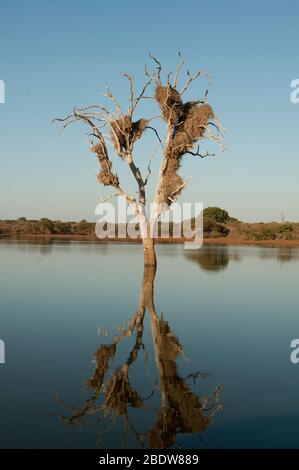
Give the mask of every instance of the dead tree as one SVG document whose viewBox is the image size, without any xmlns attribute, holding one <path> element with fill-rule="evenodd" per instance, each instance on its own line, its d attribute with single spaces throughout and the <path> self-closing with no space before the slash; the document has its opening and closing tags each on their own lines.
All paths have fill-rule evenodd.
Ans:
<svg viewBox="0 0 299 470">
<path fill-rule="evenodd" d="M 200 71 L 192 75 L 186 70 L 186 80 L 180 90 L 178 84 L 180 75 L 184 64 L 181 53 L 179 63 L 174 72 L 168 74 L 163 83 L 161 77 L 162 68 L 159 61 L 150 54 L 155 66 L 150 73 L 146 67 L 144 71 L 146 81 L 143 88 L 139 94 L 135 95 L 133 77 L 128 74 L 122 74 L 129 81 L 130 97 L 128 110 L 124 112 L 119 103 L 107 86 L 104 95 L 113 103 L 113 112 L 102 106 L 96 105 L 78 108 L 74 108 L 72 113 L 63 118 L 53 120 L 62 122 L 62 129 L 75 122 L 82 122 L 91 128 L 90 134 L 96 141 L 91 140 L 90 151 L 96 154 L 99 165 L 99 171 L 97 178 L 100 184 L 111 187 L 115 190 L 108 198 L 115 196 L 123 196 L 129 204 L 134 205 L 134 210 L 139 220 L 140 233 L 144 248 L 144 265 L 156 266 L 154 239 L 155 228 L 163 211 L 167 210 L 176 200 L 188 182 L 179 175 L 179 171 L 183 156 L 188 154 L 194 157 L 202 158 L 215 155 L 208 152 L 200 153 L 199 148 L 199 142 L 204 138 L 223 145 L 223 128 L 220 124 L 207 100 L 211 79 L 206 73 Z M 148 218 L 145 207 L 147 201 L 146 188 L 151 171 L 150 161 L 147 176 L 143 176 L 134 159 L 134 145 L 147 129 L 153 130 L 163 150 L 155 194 L 153 200 L 155 209 Z M 138 197 L 131 195 L 125 190 L 112 166 L 112 161 L 108 154 L 107 143 L 112 146 L 117 157 L 127 164 L 135 180 L 138 190 Z M 144 118 L 134 121 L 134 115 L 136 110 L 145 98 L 154 99 L 159 107 L 160 115 L 166 126 L 165 137 L 161 138 L 157 130 L 153 126 L 151 122 L 153 118 Z M 208 86 L 202 98 L 194 101 L 183 102 L 183 95 L 192 83 L 200 77 L 208 78 Z M 152 86 L 154 90 L 152 96 L 146 96 L 146 92 Z"/>
</svg>

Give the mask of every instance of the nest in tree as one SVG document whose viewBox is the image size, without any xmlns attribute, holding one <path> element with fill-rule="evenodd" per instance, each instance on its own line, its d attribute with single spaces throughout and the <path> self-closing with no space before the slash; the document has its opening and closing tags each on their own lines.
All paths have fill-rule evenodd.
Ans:
<svg viewBox="0 0 299 470">
<path fill-rule="evenodd" d="M 179 92 L 170 85 L 165 86 L 157 85 L 155 92 L 155 98 L 159 105 L 163 118 L 167 122 L 171 125 L 175 125 L 179 118 L 181 113 L 182 107 L 182 103 L 181 98 Z"/>
<path fill-rule="evenodd" d="M 198 105 L 197 103 L 188 102 L 183 105 L 182 113 L 174 131 L 173 138 L 172 138 L 168 149 L 170 158 L 176 158 L 180 157 L 185 153 L 191 150 L 196 142 L 204 135 L 208 122 L 213 116 L 212 108 L 207 104 Z"/>
<path fill-rule="evenodd" d="M 180 162 L 183 156 L 186 152 L 191 151 L 195 143 L 204 136 L 209 121 L 213 116 L 213 112 L 211 107 L 207 104 L 198 104 L 198 102 L 192 101 L 185 103 L 182 102 L 179 92 L 170 85 L 165 86 L 157 85 L 155 93 L 155 97 L 159 105 L 163 118 L 171 128 L 172 132 L 165 148 L 164 153 L 166 164 L 163 172 L 161 185 L 160 187 L 159 202 L 166 203 L 170 205 L 179 194 L 184 186 L 183 180 L 177 173 L 180 167 Z"/>
<path fill-rule="evenodd" d="M 125 115 L 118 119 L 110 122 L 111 132 L 111 141 L 115 149 L 120 156 L 122 156 L 123 151 L 127 149 L 129 144 L 128 140 L 128 136 L 131 130 L 132 124 L 131 120 L 129 116 Z"/>
<path fill-rule="evenodd" d="M 143 132 L 148 124 L 149 121 L 145 119 L 139 119 L 139 120 L 132 123 L 132 128 L 131 141 L 134 142 L 140 138 Z"/>
<path fill-rule="evenodd" d="M 118 176 L 114 174 L 111 172 L 104 170 L 101 169 L 98 174 L 97 177 L 98 182 L 104 186 L 109 186 L 118 187 L 119 185 L 119 181 Z"/>
<path fill-rule="evenodd" d="M 119 187 L 119 180 L 117 175 L 112 172 L 112 162 L 109 160 L 106 148 L 102 141 L 91 147 L 91 151 L 97 155 L 99 162 L 100 170 L 97 176 L 97 180 L 104 186 L 108 186 Z"/>
<path fill-rule="evenodd" d="M 140 119 L 133 123 L 129 115 L 124 115 L 118 119 L 110 122 L 111 134 L 111 141 L 115 149 L 119 156 L 123 157 L 126 152 L 130 149 L 132 144 L 141 137 L 142 134 L 148 123 L 148 120 L 144 119 Z"/>
<path fill-rule="evenodd" d="M 169 206 L 173 201 L 173 199 L 179 195 L 183 188 L 184 184 L 183 180 L 177 172 L 180 167 L 180 159 L 176 159 L 172 158 L 167 160 L 165 169 L 164 170 L 162 178 L 163 179 L 163 183 L 161 187 L 160 200 L 162 202 L 166 202 Z"/>
<path fill-rule="evenodd" d="M 99 160 L 99 161 L 108 159 L 107 150 L 105 146 L 102 142 L 99 142 L 91 147 L 91 152 L 95 153 L 97 156 Z"/>
</svg>

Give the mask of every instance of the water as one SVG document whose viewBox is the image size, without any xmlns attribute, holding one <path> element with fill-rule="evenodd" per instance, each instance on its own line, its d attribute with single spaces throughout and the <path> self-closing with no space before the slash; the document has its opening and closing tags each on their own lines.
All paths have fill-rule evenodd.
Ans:
<svg viewBox="0 0 299 470">
<path fill-rule="evenodd" d="M 0 338 L 5 341 L 6 364 L 0 364 L 0 448 L 104 448 L 149 446 L 195 448 L 299 447 L 299 366 L 290 362 L 290 341 L 299 337 L 298 290 L 299 249 L 238 246 L 208 246 L 197 252 L 186 251 L 181 245 L 158 245 L 158 268 L 155 279 L 154 296 L 151 289 L 153 273 L 147 273 L 142 286 L 143 273 L 141 247 L 135 245 L 67 243 L 48 244 L 6 243 L 0 243 L 0 274 Z M 138 323 L 130 335 L 130 320 Z M 149 311 L 142 316 L 144 304 Z"/>
</svg>

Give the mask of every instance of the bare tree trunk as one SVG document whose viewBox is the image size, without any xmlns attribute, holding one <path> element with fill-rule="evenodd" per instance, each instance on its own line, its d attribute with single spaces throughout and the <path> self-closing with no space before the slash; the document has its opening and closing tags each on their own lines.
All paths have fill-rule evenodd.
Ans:
<svg viewBox="0 0 299 470">
<path fill-rule="evenodd" d="M 144 266 L 151 266 L 155 267 L 157 264 L 155 249 L 154 242 L 154 238 L 143 238 L 144 261 Z"/>
</svg>

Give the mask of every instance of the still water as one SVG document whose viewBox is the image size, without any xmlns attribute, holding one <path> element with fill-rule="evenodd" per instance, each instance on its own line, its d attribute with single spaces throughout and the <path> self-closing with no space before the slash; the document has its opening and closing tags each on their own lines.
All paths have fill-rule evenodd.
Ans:
<svg viewBox="0 0 299 470">
<path fill-rule="evenodd" d="M 149 447 L 214 448 L 299 447 L 299 366 L 290 362 L 290 341 L 299 337 L 299 291 L 298 287 L 299 249 L 243 246 L 208 246 L 198 251 L 188 251 L 177 245 L 158 245 L 158 268 L 156 274 L 150 271 L 143 272 L 141 247 L 127 244 L 91 244 L 77 243 L 37 244 L 0 242 L 0 338 L 5 341 L 6 364 L 0 364 L 0 448 L 122 448 Z"/>
</svg>

